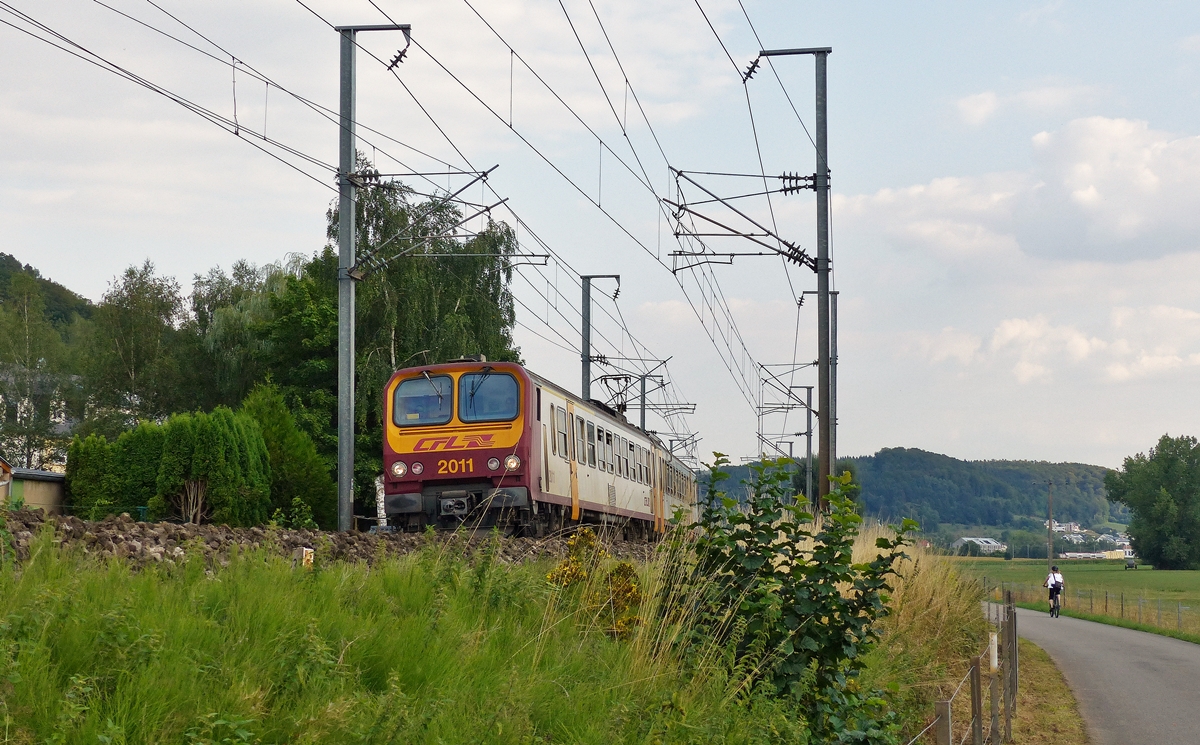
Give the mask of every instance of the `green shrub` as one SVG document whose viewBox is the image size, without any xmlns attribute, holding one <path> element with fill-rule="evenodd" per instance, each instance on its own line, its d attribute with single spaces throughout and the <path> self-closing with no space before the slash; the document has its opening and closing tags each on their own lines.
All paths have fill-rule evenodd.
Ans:
<svg viewBox="0 0 1200 745">
<path fill-rule="evenodd" d="M 744 505 L 713 488 L 696 524 L 687 527 L 699 533 L 693 544 L 689 579 L 672 590 L 690 598 L 668 606 L 694 608 L 688 645 L 692 655 L 711 655 L 714 647 L 724 652 L 736 688 L 745 693 L 766 687 L 795 701 L 808 713 L 814 736 L 838 742 L 895 743 L 898 724 L 880 692 L 860 691 L 856 678 L 863 666 L 863 656 L 880 637 L 876 622 L 888 612 L 889 581 L 906 545 L 904 533 L 916 526 L 908 520 L 889 537 L 878 537 L 874 559 L 855 564 L 852 551 L 862 520 L 841 488 L 850 483 L 850 474 L 836 481 L 828 499 L 830 511 L 817 518 L 788 497 L 791 459 L 766 460 L 752 468 L 751 495 Z M 729 478 L 720 468 L 729 462 L 718 453 L 708 479 L 714 485 Z"/>
<path fill-rule="evenodd" d="M 269 463 L 271 504 L 274 509 L 286 512 L 292 508 L 295 499 L 299 499 L 308 507 L 317 524 L 326 529 L 335 529 L 337 521 L 336 486 L 326 463 L 319 455 L 311 437 L 300 428 L 278 389 L 272 385 L 258 385 L 243 402 L 240 411 L 252 417 L 261 429 Z"/>
<path fill-rule="evenodd" d="M 115 501 L 112 481 L 108 474 L 113 462 L 113 446 L 102 436 L 93 434 L 84 438 L 74 437 L 69 447 L 65 479 L 66 502 L 76 514 L 86 519 L 97 519 L 111 512 Z"/>
<path fill-rule="evenodd" d="M 136 508 L 148 506 L 157 494 L 157 476 L 162 457 L 163 443 L 163 427 L 155 423 L 143 422 L 136 428 L 122 433 L 113 445 L 113 458 L 106 477 L 114 501 L 112 510 L 117 513 L 126 512 L 134 515 Z"/>
</svg>

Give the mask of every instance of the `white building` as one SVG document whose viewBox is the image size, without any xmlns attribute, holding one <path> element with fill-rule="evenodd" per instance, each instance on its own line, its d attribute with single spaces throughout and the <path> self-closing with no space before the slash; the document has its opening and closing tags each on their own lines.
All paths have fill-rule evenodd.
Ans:
<svg viewBox="0 0 1200 745">
<path fill-rule="evenodd" d="M 960 549 L 968 543 L 972 543 L 978 546 L 980 554 L 991 554 L 1007 551 L 1007 545 L 1000 542 L 992 538 L 982 537 L 962 537 L 955 541 L 950 545 L 951 549 L 956 551 Z"/>
</svg>

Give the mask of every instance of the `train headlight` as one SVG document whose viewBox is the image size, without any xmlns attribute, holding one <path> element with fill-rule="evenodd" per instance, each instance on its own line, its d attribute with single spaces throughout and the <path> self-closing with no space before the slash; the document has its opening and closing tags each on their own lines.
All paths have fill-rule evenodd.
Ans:
<svg viewBox="0 0 1200 745">
<path fill-rule="evenodd" d="M 420 475 L 423 471 L 423 464 L 419 462 L 414 462 L 411 467 L 412 474 L 416 475 Z"/>
<path fill-rule="evenodd" d="M 504 461 L 505 471 L 514 471 L 520 468 L 521 464 L 520 458 L 516 454 L 511 454 L 506 457 Z"/>
<path fill-rule="evenodd" d="M 500 460 L 494 457 L 487 460 L 487 465 L 488 469 L 494 471 L 500 469 Z"/>
<path fill-rule="evenodd" d="M 394 477 L 401 478 L 405 476 L 408 470 L 407 465 L 401 461 L 395 461 L 391 467 L 391 472 Z"/>
</svg>

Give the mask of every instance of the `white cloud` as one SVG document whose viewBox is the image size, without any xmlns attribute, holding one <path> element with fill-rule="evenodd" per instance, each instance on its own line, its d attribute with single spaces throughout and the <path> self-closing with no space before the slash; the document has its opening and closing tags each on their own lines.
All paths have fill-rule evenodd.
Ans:
<svg viewBox="0 0 1200 745">
<path fill-rule="evenodd" d="M 999 105 L 999 98 L 993 90 L 980 93 L 966 96 L 958 100 L 957 105 L 960 116 L 965 122 L 971 125 L 981 125 L 995 113 Z"/>
<path fill-rule="evenodd" d="M 1035 165 L 1027 171 L 936 179 L 924 184 L 835 199 L 837 212 L 876 224 L 900 246 L 957 261 L 1025 255 L 1119 261 L 1200 250 L 1200 136 L 1179 136 L 1151 129 L 1145 121 L 1092 117 L 1073 120 L 1057 131 L 1037 133 L 1032 139 Z"/>
<path fill-rule="evenodd" d="M 1194 34 L 1180 40 L 1177 45 L 1181 51 L 1192 53 L 1200 52 L 1200 34 Z"/>
<path fill-rule="evenodd" d="M 1004 95 L 989 91 L 973 94 L 961 98 L 955 103 L 961 120 L 972 126 L 982 125 L 1004 109 L 1017 109 L 1037 113 L 1060 113 L 1100 100 L 1102 89 L 1093 85 L 1044 85 Z"/>
<path fill-rule="evenodd" d="M 982 340 L 976 335 L 963 330 L 948 326 L 935 335 L 922 334 L 917 336 L 916 344 L 922 355 L 934 364 L 950 361 L 954 361 L 964 366 L 975 360 L 982 345 Z"/>
</svg>

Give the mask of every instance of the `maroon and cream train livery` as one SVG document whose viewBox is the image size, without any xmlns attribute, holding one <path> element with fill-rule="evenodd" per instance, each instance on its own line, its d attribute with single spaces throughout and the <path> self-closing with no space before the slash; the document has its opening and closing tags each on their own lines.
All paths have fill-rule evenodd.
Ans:
<svg viewBox="0 0 1200 745">
<path fill-rule="evenodd" d="M 508 531 L 540 534 L 578 523 L 602 523 L 621 527 L 629 536 L 647 536 L 665 530 L 666 522 L 679 508 L 692 515 L 696 500 L 695 475 L 654 436 L 634 427 L 601 403 L 585 401 L 514 363 L 461 360 L 450 363 L 404 369 L 393 374 L 385 389 L 384 488 L 383 505 L 389 524 L 412 530 L 429 524 L 441 528 L 500 526 Z"/>
</svg>

